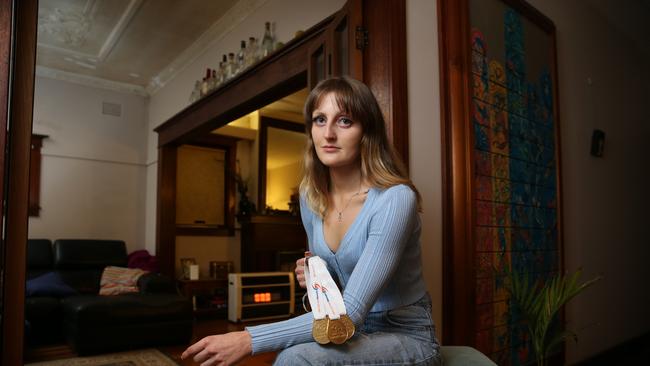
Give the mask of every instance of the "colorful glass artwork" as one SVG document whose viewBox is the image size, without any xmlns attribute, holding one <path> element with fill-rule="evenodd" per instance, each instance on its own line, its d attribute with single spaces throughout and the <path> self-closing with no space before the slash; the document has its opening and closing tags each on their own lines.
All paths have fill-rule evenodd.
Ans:
<svg viewBox="0 0 650 366">
<path fill-rule="evenodd" d="M 471 118 L 474 146 L 474 180 L 473 189 L 475 220 L 474 234 L 476 289 L 476 347 L 500 365 L 523 365 L 532 361 L 531 346 L 521 315 L 510 302 L 504 287 L 504 267 L 527 273 L 536 281 L 544 281 L 550 274 L 559 270 L 557 191 L 556 175 L 557 171 L 553 97 L 553 80 L 550 73 L 551 57 L 547 62 L 528 59 L 527 49 L 536 45 L 529 44 L 526 33 L 529 26 L 517 11 L 503 5 L 502 20 L 501 33 L 486 32 L 475 26 L 471 32 L 471 81 L 472 87 Z"/>
</svg>

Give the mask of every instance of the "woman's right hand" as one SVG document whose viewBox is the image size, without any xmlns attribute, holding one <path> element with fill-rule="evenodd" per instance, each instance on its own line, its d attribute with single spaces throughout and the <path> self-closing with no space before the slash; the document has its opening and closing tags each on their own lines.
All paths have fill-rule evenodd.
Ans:
<svg viewBox="0 0 650 366">
<path fill-rule="evenodd" d="M 298 259 L 296 262 L 295 274 L 301 288 L 305 289 L 306 288 L 305 271 L 304 273 L 306 258 L 302 258 Z"/>
</svg>

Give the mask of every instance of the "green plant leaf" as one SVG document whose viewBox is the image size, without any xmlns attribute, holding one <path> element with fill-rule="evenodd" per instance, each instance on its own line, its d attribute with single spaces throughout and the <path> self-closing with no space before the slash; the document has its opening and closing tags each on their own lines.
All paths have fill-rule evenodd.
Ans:
<svg viewBox="0 0 650 366">
<path fill-rule="evenodd" d="M 560 310 L 565 304 L 584 290 L 602 278 L 602 275 L 583 283 L 577 284 L 582 272 L 580 268 L 571 275 L 563 275 L 559 273 L 544 281 L 541 279 L 531 282 L 527 273 L 522 274 L 511 270 L 504 266 L 504 286 L 511 296 L 511 300 L 520 310 L 527 324 L 536 358 L 540 364 L 545 364 L 548 352 L 569 338 L 577 339 L 577 335 L 569 330 L 555 329 L 558 327 L 551 327 Z"/>
</svg>

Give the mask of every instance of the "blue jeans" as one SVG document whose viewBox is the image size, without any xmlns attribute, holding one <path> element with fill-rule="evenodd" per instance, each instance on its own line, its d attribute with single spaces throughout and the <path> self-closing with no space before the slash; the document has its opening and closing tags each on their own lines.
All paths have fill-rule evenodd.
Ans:
<svg viewBox="0 0 650 366">
<path fill-rule="evenodd" d="M 431 301 L 428 293 L 416 303 L 388 311 L 369 313 L 366 318 L 364 325 L 355 334 L 352 339 L 341 345 L 322 345 L 312 342 L 296 345 L 288 348 L 279 353 L 273 365 L 279 366 L 292 365 L 425 365 L 442 365 L 438 342 L 435 336 L 435 331 L 431 315 Z"/>
</svg>

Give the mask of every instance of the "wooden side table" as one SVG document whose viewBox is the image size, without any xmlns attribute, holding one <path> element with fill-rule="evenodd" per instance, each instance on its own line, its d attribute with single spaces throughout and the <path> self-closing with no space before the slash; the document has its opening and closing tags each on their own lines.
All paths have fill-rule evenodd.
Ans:
<svg viewBox="0 0 650 366">
<path fill-rule="evenodd" d="M 225 317 L 227 313 L 227 305 L 228 281 L 225 277 L 221 279 L 202 279 L 194 280 L 182 279 L 178 280 L 179 289 L 184 296 L 192 299 L 195 316 L 208 315 L 221 316 Z"/>
</svg>

